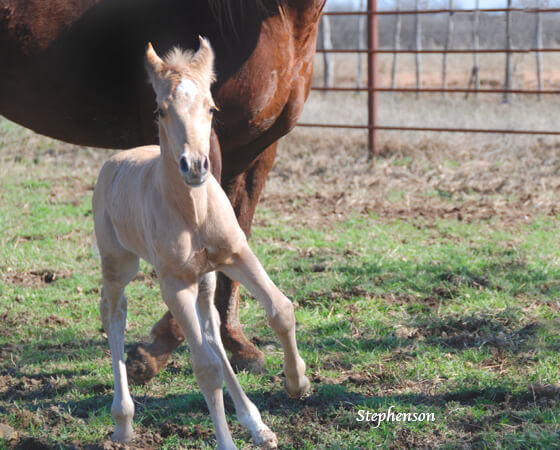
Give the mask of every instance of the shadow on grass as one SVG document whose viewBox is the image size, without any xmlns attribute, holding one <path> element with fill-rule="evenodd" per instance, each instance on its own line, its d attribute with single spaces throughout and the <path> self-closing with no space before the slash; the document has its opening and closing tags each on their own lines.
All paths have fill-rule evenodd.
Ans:
<svg viewBox="0 0 560 450">
<path fill-rule="evenodd" d="M 5 361 L 17 361 L 19 365 L 32 365 L 47 362 L 54 362 L 64 360 L 88 360 L 102 357 L 104 353 L 109 348 L 107 340 L 101 339 L 77 339 L 69 341 L 65 331 L 61 329 L 60 333 L 51 334 L 48 341 L 43 341 L 36 343 L 11 343 L 0 345 L 0 353 Z M 60 336 L 59 340 L 56 336 Z"/>
<path fill-rule="evenodd" d="M 560 389 L 553 386 L 529 386 L 525 389 L 514 393 L 504 386 L 489 386 L 478 389 L 459 389 L 435 394 L 423 392 L 406 392 L 393 395 L 368 395 L 354 391 L 355 382 L 350 377 L 340 380 L 314 385 L 314 391 L 310 396 L 300 400 L 292 400 L 279 387 L 271 391 L 263 389 L 251 390 L 248 395 L 262 413 L 277 417 L 274 428 L 279 433 L 285 433 L 294 424 L 303 427 L 311 422 L 313 430 L 337 427 L 360 432 L 364 425 L 356 421 L 360 408 L 381 413 L 392 407 L 393 412 L 430 411 L 442 416 L 449 404 L 467 406 L 477 405 L 490 411 L 497 424 L 502 417 L 510 416 L 519 421 L 528 423 L 532 408 L 552 408 L 558 406 L 560 401 Z M 198 390 L 183 394 L 175 394 L 164 397 L 134 396 L 136 409 L 135 422 L 141 434 L 154 433 L 164 437 L 172 434 L 184 438 L 212 438 L 213 434 L 208 412 L 203 396 Z M 53 394 L 50 401 L 45 398 L 26 398 L 19 402 L 18 411 L 30 411 L 41 415 L 48 411 L 50 424 L 55 427 L 66 420 L 64 414 L 69 414 L 76 419 L 90 419 L 96 417 L 109 417 L 112 398 L 111 386 L 108 390 L 79 401 L 56 401 Z M 449 419 L 438 416 L 438 421 L 445 421 L 448 430 L 469 431 L 479 432 L 487 425 L 484 418 L 470 417 Z M 235 415 L 233 401 L 226 395 L 225 404 L 228 415 Z M 95 385 L 91 385 L 88 390 L 95 393 Z M 378 383 L 372 379 L 372 387 Z M 309 437 L 317 440 L 318 435 Z M 1 413 L 7 413 L 4 407 Z M 235 425 L 237 432 L 240 426 Z"/>
<path fill-rule="evenodd" d="M 393 406 L 397 410 L 406 410 L 415 405 L 430 407 L 445 407 L 449 402 L 466 406 L 481 405 L 498 405 L 519 410 L 543 406 L 549 406 L 553 403 L 560 401 L 560 390 L 557 386 L 543 385 L 530 385 L 524 390 L 513 393 L 508 388 L 500 386 L 485 387 L 478 389 L 462 389 L 435 394 L 429 394 L 420 392 L 391 395 L 366 395 L 355 392 L 351 387 L 353 383 L 347 379 L 337 384 L 314 384 L 314 392 L 309 396 L 300 400 L 290 399 L 282 389 L 267 391 L 261 389 L 246 392 L 261 411 L 274 415 L 283 415 L 287 413 L 296 413 L 308 408 L 313 408 L 323 412 L 343 409 L 351 411 L 367 408 L 380 411 L 389 406 Z M 144 424 L 162 423 L 189 413 L 209 414 L 206 403 L 199 390 L 179 395 L 169 395 L 164 398 L 143 396 L 134 398 L 136 408 L 135 421 Z M 54 401 L 38 403 L 33 401 L 25 402 L 22 406 L 30 410 L 42 409 L 55 405 L 65 411 L 78 412 L 78 417 L 82 417 L 85 411 L 89 416 L 109 413 L 113 396 L 109 393 L 78 401 L 58 402 Z M 225 401 L 226 413 L 234 415 L 235 409 L 230 397 L 226 395 Z"/>
</svg>

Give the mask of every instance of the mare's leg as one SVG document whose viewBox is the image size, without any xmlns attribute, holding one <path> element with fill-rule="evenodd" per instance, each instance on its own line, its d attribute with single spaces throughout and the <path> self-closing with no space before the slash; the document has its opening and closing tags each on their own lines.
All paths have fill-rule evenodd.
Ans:
<svg viewBox="0 0 560 450">
<path fill-rule="evenodd" d="M 220 337 L 220 321 L 218 312 L 214 304 L 214 298 L 216 283 L 216 275 L 214 271 L 205 275 L 200 281 L 197 305 L 201 325 L 209 343 L 221 361 L 227 387 L 234 402 L 238 419 L 243 426 L 250 431 L 255 444 L 262 447 L 271 448 L 277 448 L 277 439 L 274 433 L 264 424 L 257 408 L 247 397 L 235 375 L 228 359 Z"/>
<path fill-rule="evenodd" d="M 160 280 L 160 284 L 163 298 L 186 338 L 191 351 L 194 371 L 199 386 L 204 396 L 213 421 L 216 434 L 216 438 L 219 449 L 228 449 L 235 448 L 226 420 L 223 399 L 223 369 L 219 358 L 213 350 L 208 341 L 202 332 L 196 309 L 196 303 L 197 287 L 196 283 L 188 284 L 182 280 L 171 277 L 166 277 Z"/>
<path fill-rule="evenodd" d="M 223 274 L 219 274 L 216 301 L 221 320 L 221 334 L 224 345 L 232 354 L 231 361 L 233 366 L 240 370 L 244 369 L 255 372 L 263 371 L 265 362 L 264 354 L 245 337 L 239 318 L 239 283 L 230 279 Z M 184 341 L 173 315 L 168 311 L 154 326 L 151 333 L 153 339 L 152 343 L 140 343 L 129 353 L 127 363 L 128 374 L 133 383 L 143 384 L 150 381 L 166 365 L 169 355 Z M 249 235 L 255 210 L 267 176 L 273 164 L 276 153 L 276 143 L 267 148 L 246 171 L 222 183 L 231 202 L 241 227 L 247 236 Z M 212 158 L 212 167 L 216 167 L 217 163 Z M 219 144 L 215 143 L 210 148 L 214 149 Z M 225 173 L 228 167 L 224 167 Z"/>
<path fill-rule="evenodd" d="M 134 277 L 138 270 L 138 257 L 130 253 L 123 253 L 118 256 L 104 254 L 100 247 L 103 278 L 103 287 L 100 308 L 102 322 L 108 337 L 111 352 L 114 381 L 114 395 L 111 412 L 115 422 L 115 431 L 112 437 L 114 441 L 129 442 L 134 436 L 132 425 L 132 421 L 134 413 L 134 405 L 129 392 L 124 357 L 124 334 L 126 323 L 127 301 L 124 295 L 124 288 Z"/>
<path fill-rule="evenodd" d="M 292 302 L 282 294 L 269 277 L 260 263 L 247 244 L 243 249 L 233 256 L 231 264 L 220 266 L 219 269 L 232 278 L 242 283 L 264 306 L 269 324 L 278 336 L 284 351 L 284 373 L 286 377 L 285 387 L 291 397 L 296 398 L 302 397 L 309 391 L 310 383 L 305 374 L 305 364 L 298 351 L 296 341 L 294 308 Z"/>
<path fill-rule="evenodd" d="M 172 352 L 184 341 L 184 337 L 177 323 L 168 310 L 164 315 L 153 327 L 151 331 L 152 343 L 142 343 L 138 344 L 128 352 L 128 357 L 126 363 L 127 372 L 131 382 L 135 384 L 144 384 L 148 382 L 159 373 L 166 364 Z"/>
</svg>

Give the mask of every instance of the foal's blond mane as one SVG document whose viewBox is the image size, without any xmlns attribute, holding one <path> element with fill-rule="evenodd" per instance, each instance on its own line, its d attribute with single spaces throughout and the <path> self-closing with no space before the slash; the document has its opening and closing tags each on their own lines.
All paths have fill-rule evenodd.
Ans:
<svg viewBox="0 0 560 450">
<path fill-rule="evenodd" d="M 179 84 L 183 78 L 188 78 L 199 84 L 205 85 L 209 85 L 215 81 L 215 75 L 212 69 L 208 70 L 202 70 L 200 65 L 193 64 L 193 60 L 195 52 L 178 47 L 174 47 L 163 57 L 164 67 L 165 71 L 163 75 L 166 79 L 170 80 L 174 89 Z"/>
</svg>

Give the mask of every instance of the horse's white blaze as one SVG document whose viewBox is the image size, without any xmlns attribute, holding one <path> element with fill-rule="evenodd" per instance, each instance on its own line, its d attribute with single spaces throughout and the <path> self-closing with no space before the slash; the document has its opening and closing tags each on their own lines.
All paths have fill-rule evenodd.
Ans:
<svg viewBox="0 0 560 450">
<path fill-rule="evenodd" d="M 190 98 L 191 100 L 195 100 L 196 97 L 198 92 L 198 89 L 196 85 L 193 81 L 189 79 L 183 78 L 182 80 L 177 87 L 177 92 L 184 94 Z"/>
</svg>

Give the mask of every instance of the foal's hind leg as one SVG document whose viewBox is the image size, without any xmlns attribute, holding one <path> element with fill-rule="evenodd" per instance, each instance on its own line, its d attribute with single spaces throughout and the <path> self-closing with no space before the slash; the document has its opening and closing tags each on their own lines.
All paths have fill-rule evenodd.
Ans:
<svg viewBox="0 0 560 450">
<path fill-rule="evenodd" d="M 306 394 L 310 388 L 310 383 L 305 374 L 305 364 L 298 351 L 296 341 L 294 308 L 292 302 L 282 294 L 272 281 L 247 244 L 237 254 L 233 255 L 231 263 L 218 268 L 229 277 L 242 283 L 264 306 L 269 324 L 278 336 L 284 351 L 284 373 L 286 377 L 285 387 L 291 397 L 298 398 Z"/>
<path fill-rule="evenodd" d="M 134 413 L 134 405 L 129 392 L 124 357 L 124 332 L 126 324 L 127 301 L 124 295 L 124 288 L 134 277 L 138 270 L 138 257 L 129 253 L 124 253 L 118 257 L 103 255 L 101 248 L 101 253 L 103 280 L 102 298 L 100 308 L 103 325 L 108 337 L 111 353 L 114 378 L 114 395 L 111 412 L 115 422 L 115 430 L 112 436 L 113 440 L 121 442 L 129 442 L 134 436 L 132 425 L 132 421 Z"/>
<path fill-rule="evenodd" d="M 216 285 L 216 272 L 210 272 L 203 277 L 199 283 L 199 289 L 197 305 L 201 326 L 211 346 L 221 361 L 227 387 L 234 402 L 238 419 L 243 426 L 250 431 L 255 444 L 262 447 L 271 449 L 277 447 L 277 437 L 263 422 L 257 408 L 249 399 L 244 392 L 236 377 L 225 352 L 220 335 L 220 319 L 219 314 L 214 304 L 214 296 Z"/>
</svg>

